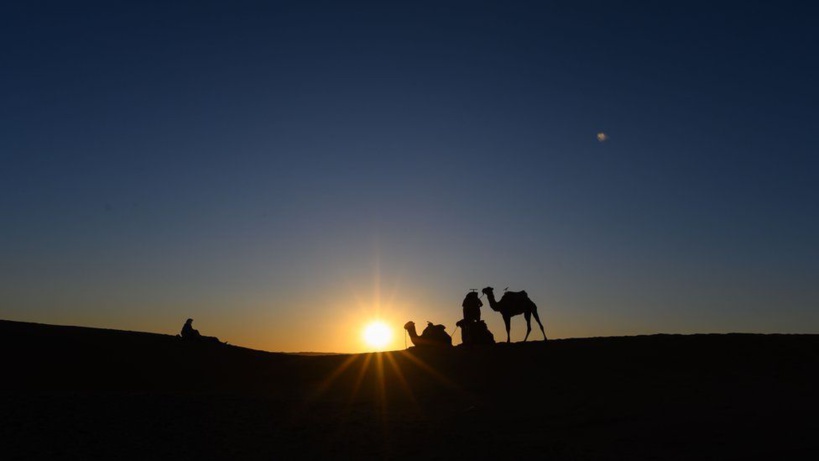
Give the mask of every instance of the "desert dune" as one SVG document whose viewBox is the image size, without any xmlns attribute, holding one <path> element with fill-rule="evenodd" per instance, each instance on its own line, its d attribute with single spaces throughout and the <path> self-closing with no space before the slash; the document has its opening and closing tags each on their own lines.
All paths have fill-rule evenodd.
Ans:
<svg viewBox="0 0 819 461">
<path fill-rule="evenodd" d="M 816 393 L 819 350 L 818 335 L 663 335 L 555 340 L 433 351 L 416 349 L 367 354 L 305 355 L 264 352 L 240 347 L 190 343 L 169 335 L 0 321 L 0 338 L 5 356 L 0 398 L 2 409 L 3 459 L 330 459 L 515 459 L 519 458 L 567 460 L 603 459 L 809 459 L 819 453 L 815 435 L 819 398 Z"/>
</svg>

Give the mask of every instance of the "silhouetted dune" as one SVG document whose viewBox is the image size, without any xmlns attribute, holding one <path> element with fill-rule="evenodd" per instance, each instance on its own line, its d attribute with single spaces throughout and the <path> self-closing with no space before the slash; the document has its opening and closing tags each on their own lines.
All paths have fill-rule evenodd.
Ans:
<svg viewBox="0 0 819 461">
<path fill-rule="evenodd" d="M 4 349 L 18 351 L 9 357 L 11 369 L 18 372 L 10 375 L 3 387 L 30 389 L 129 390 L 207 390 L 244 389 L 261 379 L 267 379 L 275 382 L 273 373 L 278 369 L 274 364 L 288 361 L 288 355 L 264 352 L 233 346 L 189 342 L 175 336 L 147 333 L 78 327 L 57 326 L 0 321 L 0 344 Z"/>
<path fill-rule="evenodd" d="M 695 459 L 814 458 L 819 452 L 814 436 L 819 399 L 816 394 L 819 372 L 819 335 L 665 335 L 557 340 L 444 351 L 409 350 L 377 354 L 301 355 L 262 352 L 239 347 L 191 343 L 166 335 L 0 321 L 0 344 L 5 352 L 0 400 L 4 412 L 0 426 L 7 458 L 253 459 L 308 458 L 516 458 L 527 455 L 539 459 Z"/>
</svg>

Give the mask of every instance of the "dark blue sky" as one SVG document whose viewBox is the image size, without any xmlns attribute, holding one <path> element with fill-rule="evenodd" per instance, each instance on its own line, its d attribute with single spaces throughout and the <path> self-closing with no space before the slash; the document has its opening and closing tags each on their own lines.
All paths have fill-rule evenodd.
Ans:
<svg viewBox="0 0 819 461">
<path fill-rule="evenodd" d="M 0 97 L 0 318 L 172 332 L 190 315 L 204 329 L 252 347 L 281 350 L 359 350 L 353 330 L 374 315 L 400 326 L 407 319 L 455 325 L 465 291 L 489 285 L 530 291 L 553 336 L 725 331 L 816 332 L 819 322 L 819 164 L 816 139 L 819 132 L 819 8 L 800 2 L 681 2 L 646 5 L 636 2 L 296 2 L 24 2 L 0 7 Z M 491 330 L 502 333 L 500 316 L 484 308 Z M 523 339 L 523 319 L 515 319 L 512 339 Z"/>
</svg>

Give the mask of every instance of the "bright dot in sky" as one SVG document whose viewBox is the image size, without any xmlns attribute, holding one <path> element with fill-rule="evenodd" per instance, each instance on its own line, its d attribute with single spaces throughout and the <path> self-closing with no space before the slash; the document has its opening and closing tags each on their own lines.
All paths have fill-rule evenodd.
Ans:
<svg viewBox="0 0 819 461">
<path fill-rule="evenodd" d="M 389 326 L 381 321 L 372 321 L 364 328 L 363 336 L 365 343 L 372 348 L 379 351 L 389 344 L 392 339 L 393 333 Z"/>
<path fill-rule="evenodd" d="M 602 143 L 608 140 L 608 136 L 606 133 L 602 132 L 598 132 L 596 136 L 598 141 Z"/>
</svg>

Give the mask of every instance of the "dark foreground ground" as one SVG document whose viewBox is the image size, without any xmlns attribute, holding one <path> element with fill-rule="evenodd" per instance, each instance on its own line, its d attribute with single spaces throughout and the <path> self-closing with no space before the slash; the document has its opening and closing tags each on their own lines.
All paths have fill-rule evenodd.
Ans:
<svg viewBox="0 0 819 461">
<path fill-rule="evenodd" d="M 0 343 L 3 353 L 0 393 L 0 459 L 359 459 L 585 459 L 819 459 L 819 335 L 669 335 L 561 340 L 436 353 L 412 350 L 377 354 L 310 356 L 267 353 L 235 347 L 192 344 L 164 335 L 0 321 Z"/>
</svg>

